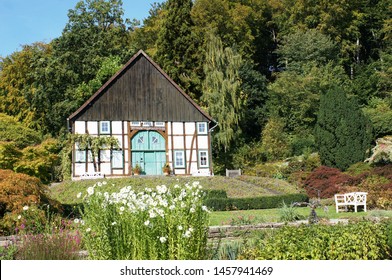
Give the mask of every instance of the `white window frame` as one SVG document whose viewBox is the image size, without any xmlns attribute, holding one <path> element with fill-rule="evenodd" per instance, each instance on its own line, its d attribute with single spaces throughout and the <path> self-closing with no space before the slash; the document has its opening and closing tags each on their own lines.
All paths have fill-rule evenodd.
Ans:
<svg viewBox="0 0 392 280">
<path fill-rule="evenodd" d="M 131 127 L 140 127 L 141 126 L 141 122 L 139 121 L 132 121 L 131 123 Z"/>
<path fill-rule="evenodd" d="M 100 134 L 110 134 L 110 129 L 111 131 L 110 125 L 110 121 L 100 121 L 99 124 L 99 130 Z M 105 125 L 107 125 L 107 130 L 104 130 L 103 127 Z"/>
<path fill-rule="evenodd" d="M 209 157 L 208 150 L 199 150 L 198 153 L 198 163 L 200 168 L 208 168 L 209 166 Z M 206 160 L 206 164 L 203 165 L 201 160 L 202 158 L 202 153 L 205 153 Z"/>
<path fill-rule="evenodd" d="M 155 127 L 165 127 L 165 122 L 156 122 L 154 123 Z"/>
<path fill-rule="evenodd" d="M 80 163 L 85 163 L 86 161 L 86 150 L 75 150 L 75 162 Z"/>
<path fill-rule="evenodd" d="M 143 121 L 142 124 L 143 127 L 153 127 L 153 122 L 149 121 Z"/>
<path fill-rule="evenodd" d="M 185 151 L 183 150 L 175 150 L 174 153 L 174 167 L 177 168 L 185 168 L 186 166 Z M 177 160 L 179 154 L 182 161 L 182 163 L 178 163 Z"/>
<path fill-rule="evenodd" d="M 111 164 L 113 169 L 123 169 L 124 167 L 124 155 L 122 150 L 112 150 L 112 157 Z M 116 157 L 118 156 L 119 158 Z"/>
<path fill-rule="evenodd" d="M 198 122 L 197 125 L 197 133 L 203 135 L 207 134 L 207 123 L 205 122 Z M 204 125 L 204 129 L 201 129 L 201 125 Z"/>
</svg>

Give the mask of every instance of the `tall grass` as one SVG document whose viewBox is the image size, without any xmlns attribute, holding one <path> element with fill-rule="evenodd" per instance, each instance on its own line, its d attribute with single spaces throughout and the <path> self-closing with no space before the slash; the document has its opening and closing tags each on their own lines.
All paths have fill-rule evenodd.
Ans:
<svg viewBox="0 0 392 280">
<path fill-rule="evenodd" d="M 89 254 L 89 259 L 146 259 L 150 260 L 161 259 L 205 259 L 207 255 L 208 216 L 209 210 L 202 204 L 204 194 L 200 185 L 196 182 L 181 187 L 177 184 L 170 188 L 164 185 L 154 188 L 147 188 L 143 191 L 139 192 L 134 191 L 132 187 L 128 186 L 123 188 L 117 193 L 100 192 L 100 186 L 106 185 L 106 182 L 100 182 L 88 188 L 85 197 L 81 223 L 83 234 L 83 240 Z"/>
</svg>

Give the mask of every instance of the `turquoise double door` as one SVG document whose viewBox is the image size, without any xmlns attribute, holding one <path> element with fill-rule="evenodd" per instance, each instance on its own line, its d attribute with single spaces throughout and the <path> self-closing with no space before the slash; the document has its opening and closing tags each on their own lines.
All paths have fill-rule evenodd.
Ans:
<svg viewBox="0 0 392 280">
<path fill-rule="evenodd" d="M 155 131 L 140 131 L 131 139 L 132 149 L 132 166 L 135 167 L 137 163 L 142 169 L 142 174 L 147 175 L 163 175 L 162 168 L 166 162 L 166 149 L 165 140 L 162 135 Z"/>
</svg>

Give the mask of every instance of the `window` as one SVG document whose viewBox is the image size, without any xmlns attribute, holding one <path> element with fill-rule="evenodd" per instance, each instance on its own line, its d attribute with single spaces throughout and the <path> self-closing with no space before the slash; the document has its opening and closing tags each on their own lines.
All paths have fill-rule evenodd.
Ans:
<svg viewBox="0 0 392 280">
<path fill-rule="evenodd" d="M 198 152 L 199 158 L 198 156 L 199 163 L 199 167 L 209 167 L 208 156 L 208 151 L 200 151 Z"/>
<path fill-rule="evenodd" d="M 84 150 L 76 150 L 75 153 L 75 162 L 86 162 L 86 151 Z"/>
<path fill-rule="evenodd" d="M 145 127 L 152 127 L 153 126 L 153 122 L 152 122 L 144 121 L 146 122 L 142 122 L 142 126 Z"/>
<path fill-rule="evenodd" d="M 143 144 L 144 142 L 144 136 L 139 136 L 138 141 L 137 139 L 138 144 Z"/>
<path fill-rule="evenodd" d="M 159 144 L 159 139 L 157 137 L 153 136 L 152 139 L 151 143 L 152 141 L 152 144 Z"/>
<path fill-rule="evenodd" d="M 205 122 L 200 122 L 198 123 L 197 124 L 197 130 L 198 134 L 207 134 L 207 123 Z"/>
<path fill-rule="evenodd" d="M 132 121 L 131 124 L 132 127 L 140 127 L 141 125 L 142 124 L 138 121 Z"/>
<path fill-rule="evenodd" d="M 165 122 L 155 122 L 155 127 L 165 127 Z"/>
<path fill-rule="evenodd" d="M 104 121 L 100 122 L 100 134 L 110 134 L 110 122 L 108 121 Z"/>
<path fill-rule="evenodd" d="M 123 168 L 123 151 L 119 150 L 113 150 L 112 153 L 112 168 Z"/>
<path fill-rule="evenodd" d="M 174 164 L 175 168 L 185 168 L 185 155 L 184 151 L 174 151 L 174 160 L 175 158 Z"/>
</svg>

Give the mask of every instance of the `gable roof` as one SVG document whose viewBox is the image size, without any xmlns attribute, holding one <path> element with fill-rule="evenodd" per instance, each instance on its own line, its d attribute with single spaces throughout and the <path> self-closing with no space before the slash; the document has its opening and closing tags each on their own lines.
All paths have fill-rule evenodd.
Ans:
<svg viewBox="0 0 392 280">
<path fill-rule="evenodd" d="M 114 75 L 94 94 L 77 110 L 69 116 L 69 121 L 73 122 L 77 120 L 89 121 L 112 120 L 149 121 L 213 121 L 213 119 L 206 113 L 164 72 L 147 54 L 140 50 Z"/>
</svg>

